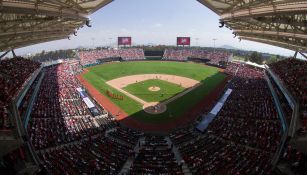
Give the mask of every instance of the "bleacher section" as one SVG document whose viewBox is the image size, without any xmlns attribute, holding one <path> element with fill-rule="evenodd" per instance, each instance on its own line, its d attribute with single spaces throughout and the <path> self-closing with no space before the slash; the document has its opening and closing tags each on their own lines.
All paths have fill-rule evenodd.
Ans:
<svg viewBox="0 0 307 175">
<path fill-rule="evenodd" d="M 164 60 L 181 61 L 189 61 L 187 60 L 195 61 L 199 61 L 208 63 L 208 64 L 220 66 L 221 65 L 225 62 L 231 61 L 231 54 L 226 52 L 216 51 L 217 52 L 208 51 L 203 49 L 187 48 L 166 48 L 164 53 L 163 58 Z"/>
<path fill-rule="evenodd" d="M 144 142 L 145 143 L 140 144 L 141 147 L 138 154 L 135 159 L 129 173 L 127 173 L 132 175 L 143 174 L 171 174 L 182 175 L 183 173 L 180 164 L 180 162 L 177 162 L 171 149 L 171 146 L 167 144 L 167 142 L 163 136 L 146 136 Z"/>
<path fill-rule="evenodd" d="M 12 59 L 2 60 L 0 63 L 0 83 L 1 87 L 0 92 L 0 100 L 3 102 L 8 102 L 15 97 L 22 87 L 27 81 L 35 71 L 37 69 L 40 67 L 40 63 L 19 57 L 17 57 Z"/>
<path fill-rule="evenodd" d="M 232 77 L 225 90 L 225 94 L 213 109 L 203 109 L 200 117 L 205 120 L 209 113 L 215 115 L 201 132 L 195 129 L 200 120 L 183 129 L 179 129 L 163 136 L 157 136 L 121 126 L 116 119 L 86 93 L 81 84 L 76 77 L 76 73 L 81 71 L 78 63 L 65 62 L 43 68 L 42 75 L 36 77 L 20 103 L 19 114 L 23 116 L 29 105 L 32 93 L 37 92 L 27 128 L 27 134 L 21 137 L 27 141 L 28 147 L 35 149 L 34 156 L 38 156 L 43 169 L 50 174 L 117 174 L 121 172 L 125 174 L 193 174 L 272 174 L 274 170 L 273 158 L 280 154 L 280 162 L 288 162 L 290 167 L 294 166 L 298 167 L 307 158 L 300 151 L 292 146 L 288 137 L 284 147 L 282 143 L 285 133 L 282 127 L 280 116 L 277 110 L 271 93 L 273 89 L 281 104 L 288 126 L 291 122 L 293 110 L 287 102 L 283 92 L 271 77 L 266 78 L 264 69 L 241 63 L 229 63 L 224 71 Z M 11 130 L 14 126 L 10 119 L 13 114 L 8 104 L 23 86 L 40 66 L 39 63 L 21 58 L 0 61 L 0 80 L 1 86 L 0 97 L 0 131 Z M 306 109 L 307 65 L 304 61 L 289 59 L 269 65 L 270 69 L 277 75 L 299 104 L 301 125 L 298 134 L 306 133 Z M 143 59 L 144 54 L 142 50 L 129 48 L 128 49 L 79 52 L 82 64 L 89 64 L 110 56 L 119 56 L 127 60 L 138 58 Z M 184 60 L 190 56 L 202 58 L 203 54 L 207 56 L 212 64 L 219 64 L 219 60 L 223 59 L 229 55 L 225 53 L 214 53 L 210 56 L 211 52 L 177 49 L 166 51 L 169 56 L 164 58 L 171 58 L 175 55 L 177 60 Z M 30 155 L 24 145 L 13 149 L 11 153 L 6 155 L 7 162 L 28 159 Z M 89 110 L 95 105 L 95 114 Z M 269 89 L 268 80 L 272 84 Z M 92 102 L 87 104 L 87 99 Z"/>
<path fill-rule="evenodd" d="M 13 102 L 12 100 L 14 100 L 24 87 L 31 78 L 31 75 L 39 68 L 41 64 L 37 62 L 22 58 L 23 57 L 15 57 L 17 58 L 2 60 L 0 62 L 0 130 L 7 130 L 11 128 L 11 124 L 8 118 L 10 113 L 8 109 L 9 108 L 9 104 Z"/>
<path fill-rule="evenodd" d="M 222 108 L 209 126 L 204 134 L 197 133 L 194 129 L 187 129 L 175 132 L 169 135 L 178 148 L 183 158 L 188 165 L 192 173 L 199 174 L 271 174 L 273 166 L 271 166 L 272 156 L 277 150 L 281 137 L 281 124 L 274 107 L 273 101 L 268 87 L 264 79 L 264 70 L 247 65 L 238 63 L 230 63 L 225 71 L 234 77 L 227 87 L 233 90 Z"/>
<path fill-rule="evenodd" d="M 295 99 L 299 105 L 300 114 L 299 114 L 301 122 L 301 127 L 299 131 L 299 132 L 303 134 L 307 134 L 307 61 L 300 60 L 296 59 L 293 59 L 289 58 L 291 59 L 286 59 L 269 65 L 270 69 L 277 75 L 284 84 L 286 87 L 295 98 Z"/>
<path fill-rule="evenodd" d="M 145 58 L 144 52 L 143 49 L 137 48 L 122 48 L 120 49 L 106 49 L 98 50 L 84 51 L 80 51 L 78 54 L 80 61 L 82 65 L 89 65 L 97 63 L 98 60 L 107 62 L 110 61 L 118 61 L 118 58 L 120 58 L 125 61 L 134 60 L 144 60 Z"/>
<path fill-rule="evenodd" d="M 104 136 L 97 136 L 92 138 L 86 139 L 74 144 L 67 145 L 46 151 L 39 154 L 43 164 L 44 168 L 46 168 L 47 172 L 51 174 L 118 174 L 121 168 L 125 162 L 128 157 L 133 155 L 132 147 L 127 146 L 120 143 L 112 139 L 108 138 Z"/>
</svg>

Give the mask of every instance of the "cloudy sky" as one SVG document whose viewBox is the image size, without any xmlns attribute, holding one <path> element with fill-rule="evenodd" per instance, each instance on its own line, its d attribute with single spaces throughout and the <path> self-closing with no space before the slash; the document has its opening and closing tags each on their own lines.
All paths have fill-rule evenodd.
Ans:
<svg viewBox="0 0 307 175">
<path fill-rule="evenodd" d="M 157 44 L 176 45 L 176 36 L 191 36 L 192 45 L 196 45 L 213 47 L 213 38 L 216 38 L 216 46 L 229 45 L 240 49 L 253 50 L 284 55 L 294 55 L 293 51 L 288 50 L 264 44 L 260 44 L 255 42 L 245 41 L 239 42 L 238 38 L 233 38 L 232 31 L 226 28 L 219 28 L 219 16 L 195 0 L 114 0 L 113 2 L 91 15 L 92 28 L 84 27 L 78 31 L 78 36 L 71 36 L 71 40 L 67 39 L 45 43 L 23 48 L 16 50 L 17 54 L 25 54 L 38 52 L 42 50 L 53 50 L 71 48 L 75 48 L 80 46 L 87 47 L 112 45 L 116 44 L 117 36 L 132 36 L 133 40 L 133 44 Z"/>
</svg>

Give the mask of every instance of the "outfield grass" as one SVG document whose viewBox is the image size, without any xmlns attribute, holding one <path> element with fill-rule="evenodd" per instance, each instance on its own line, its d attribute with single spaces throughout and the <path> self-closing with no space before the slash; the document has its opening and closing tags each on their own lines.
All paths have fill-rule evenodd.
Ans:
<svg viewBox="0 0 307 175">
<path fill-rule="evenodd" d="M 157 61 L 147 62 L 143 61 L 141 62 L 125 62 L 104 64 L 88 68 L 89 72 L 83 75 L 84 78 L 103 94 L 107 96 L 105 91 L 108 90 L 114 93 L 125 96 L 123 100 L 117 100 L 112 98 L 108 98 L 127 113 L 138 120 L 145 122 L 158 123 L 168 121 L 180 116 L 186 111 L 190 109 L 194 106 L 224 80 L 226 76 L 218 71 L 218 68 L 203 65 L 194 63 L 172 62 Z M 142 105 L 113 88 L 105 83 L 108 81 L 117 78 L 129 75 L 142 74 L 150 74 L 152 73 L 177 75 L 193 79 L 201 82 L 202 83 L 199 87 L 176 100 L 167 104 L 167 111 L 161 114 L 153 115 L 147 113 L 142 110 Z"/>
<path fill-rule="evenodd" d="M 130 62 L 110 63 L 99 65 L 89 68 L 90 72 L 94 73 L 106 81 L 125 76 L 139 74 L 165 74 L 176 75 L 186 77 L 200 81 L 218 72 L 217 68 L 194 63 L 175 62 L 157 61 L 141 61 L 139 62 Z"/>
<path fill-rule="evenodd" d="M 165 81 L 157 79 L 151 79 L 153 80 L 148 80 L 132 84 L 129 85 L 123 88 L 126 91 L 133 95 L 134 95 L 147 102 L 161 102 L 166 100 L 185 90 L 185 88 L 184 88 L 179 85 L 175 84 Z M 154 86 L 157 86 L 161 89 L 158 91 L 150 91 L 149 88 Z"/>
</svg>

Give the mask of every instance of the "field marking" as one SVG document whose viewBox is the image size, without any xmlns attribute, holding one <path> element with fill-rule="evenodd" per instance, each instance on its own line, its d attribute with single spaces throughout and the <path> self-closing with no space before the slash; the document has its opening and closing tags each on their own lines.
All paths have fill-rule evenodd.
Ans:
<svg viewBox="0 0 307 175">
<path fill-rule="evenodd" d="M 171 98 L 170 98 L 167 100 L 163 102 L 162 103 L 162 104 L 166 104 L 165 105 L 181 97 L 190 92 L 201 85 L 201 83 L 199 83 L 190 88 L 176 95 Z"/>
<path fill-rule="evenodd" d="M 199 83 L 199 81 L 189 78 L 181 76 L 165 74 L 136 74 L 138 75 L 134 75 L 126 76 L 107 81 L 107 83 L 120 88 L 123 88 L 131 84 L 144 81 L 153 79 L 157 79 L 165 81 L 178 85 L 182 86 L 184 88 L 189 88 Z"/>
<path fill-rule="evenodd" d="M 141 74 L 137 75 L 134 75 L 126 76 L 114 79 L 106 82 L 106 84 L 107 84 L 122 93 L 138 102 L 144 106 L 155 103 L 159 105 L 166 105 L 171 102 L 181 97 L 190 92 L 201 85 L 201 84 L 203 84 L 198 81 L 188 78 L 174 75 L 160 74 Z M 151 79 L 157 79 L 165 81 L 182 86 L 182 87 L 186 89 L 182 92 L 170 98 L 163 102 L 147 102 L 136 96 L 122 89 L 125 87 L 131 84 L 132 84 L 148 80 L 150 80 Z"/>
<path fill-rule="evenodd" d="M 119 87 L 113 85 L 108 82 L 106 82 L 108 85 L 114 88 L 124 94 L 135 100 L 143 105 L 149 103 L 145 101 L 136 96 L 131 94 L 128 92 L 124 90 Z"/>
</svg>

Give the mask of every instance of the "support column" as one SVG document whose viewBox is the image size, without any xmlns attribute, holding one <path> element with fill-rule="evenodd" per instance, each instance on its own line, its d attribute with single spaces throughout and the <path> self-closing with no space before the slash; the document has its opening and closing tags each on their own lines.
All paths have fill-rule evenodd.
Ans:
<svg viewBox="0 0 307 175">
<path fill-rule="evenodd" d="M 0 60 L 3 60 L 1 59 L 11 51 L 9 50 L 7 51 L 0 56 Z"/>
<path fill-rule="evenodd" d="M 13 57 L 16 57 L 16 55 L 13 49 L 11 51 L 13 55 Z"/>
<path fill-rule="evenodd" d="M 296 49 L 294 56 L 295 59 L 297 56 L 298 51 Z"/>
<path fill-rule="evenodd" d="M 299 52 L 306 60 L 307 58 L 307 57 L 304 53 L 300 52 Z"/>
</svg>

